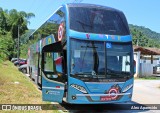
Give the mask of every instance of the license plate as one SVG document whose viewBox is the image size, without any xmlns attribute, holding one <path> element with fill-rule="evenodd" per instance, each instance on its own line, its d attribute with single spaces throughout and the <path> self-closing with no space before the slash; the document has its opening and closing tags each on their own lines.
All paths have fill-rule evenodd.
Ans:
<svg viewBox="0 0 160 113">
<path fill-rule="evenodd" d="M 100 99 L 100 101 L 108 101 L 115 100 L 115 98 L 111 96 L 101 96 Z"/>
</svg>

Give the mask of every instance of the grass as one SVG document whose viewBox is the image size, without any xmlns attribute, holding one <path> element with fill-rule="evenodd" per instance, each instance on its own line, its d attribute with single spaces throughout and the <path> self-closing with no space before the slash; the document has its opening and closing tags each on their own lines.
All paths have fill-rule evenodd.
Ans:
<svg viewBox="0 0 160 113">
<path fill-rule="evenodd" d="M 42 99 L 41 91 L 38 90 L 35 84 L 32 83 L 25 75 L 18 71 L 18 70 L 11 62 L 7 61 L 0 63 L 0 104 L 50 104 L 47 102 L 43 102 Z M 28 113 L 37 113 L 41 112 L 42 113 L 53 113 L 58 112 L 57 110 L 51 111 L 52 110 L 48 111 L 25 111 Z M 18 112 L 20 113 L 23 111 L 12 111 L 16 113 Z M 5 113 L 5 112 L 8 113 L 7 111 L 2 111 Z M 55 109 L 54 107 L 53 109 Z"/>
<path fill-rule="evenodd" d="M 144 80 L 160 80 L 160 77 L 150 76 L 145 77 L 135 78 L 136 79 L 139 80 L 137 79 Z"/>
</svg>

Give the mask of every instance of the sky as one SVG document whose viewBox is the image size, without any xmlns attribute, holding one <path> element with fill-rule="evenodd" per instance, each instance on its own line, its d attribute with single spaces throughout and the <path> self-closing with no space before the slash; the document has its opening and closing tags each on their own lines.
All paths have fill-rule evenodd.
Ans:
<svg viewBox="0 0 160 113">
<path fill-rule="evenodd" d="M 135 24 L 133 25 L 143 26 L 159 33 L 160 33 L 160 0 L 116 0 L 76 0 L 78 1 L 82 1 L 82 3 L 89 3 L 102 5 L 112 7 L 120 10 L 123 11 L 126 17 L 129 24 Z M 48 19 L 51 14 L 53 14 L 56 9 L 61 5 L 65 3 L 71 3 L 75 0 L 0 0 L 0 7 L 4 8 L 2 9 L 9 9 L 7 10 L 16 9 L 19 11 L 24 11 L 28 13 L 31 12 L 35 14 L 35 17 L 30 19 L 30 23 L 28 26 L 29 29 L 36 29 Z"/>
</svg>

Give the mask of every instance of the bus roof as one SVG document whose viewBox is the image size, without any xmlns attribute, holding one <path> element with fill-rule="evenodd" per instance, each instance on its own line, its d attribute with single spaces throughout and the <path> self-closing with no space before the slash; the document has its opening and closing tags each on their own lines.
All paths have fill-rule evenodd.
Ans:
<svg viewBox="0 0 160 113">
<path fill-rule="evenodd" d="M 119 12 L 123 12 L 117 9 L 106 6 L 99 5 L 95 4 L 81 3 L 68 3 L 67 6 L 70 7 L 90 7 L 99 8 L 106 9 Z"/>
</svg>

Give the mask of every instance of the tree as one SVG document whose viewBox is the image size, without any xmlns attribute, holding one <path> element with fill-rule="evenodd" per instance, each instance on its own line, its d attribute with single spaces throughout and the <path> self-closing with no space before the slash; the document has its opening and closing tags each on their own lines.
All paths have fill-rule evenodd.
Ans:
<svg viewBox="0 0 160 113">
<path fill-rule="evenodd" d="M 4 12 L 2 8 L 0 8 L 0 30 L 1 34 L 4 34 L 5 36 L 5 32 L 7 29 L 7 17 L 8 17 L 6 13 L 5 14 L 5 10 Z"/>
<path fill-rule="evenodd" d="M 16 42 L 16 40 L 14 39 L 18 38 L 18 28 L 20 28 L 19 30 L 20 35 L 24 34 L 25 32 L 28 28 L 27 29 L 27 24 L 30 24 L 29 19 L 35 16 L 33 13 L 27 13 L 23 11 L 18 12 L 16 9 L 13 9 L 9 11 L 7 10 L 3 10 L 1 7 L 0 9 L 0 59 L 6 59 L 10 57 L 10 56 L 14 56 L 12 55 L 17 53 L 14 52 L 14 48 L 16 48 L 15 44 Z"/>
<path fill-rule="evenodd" d="M 0 59 L 6 59 L 10 57 L 11 55 L 12 57 L 13 52 L 14 42 L 12 38 L 10 33 L 8 32 L 4 35 L 0 35 Z"/>
<path fill-rule="evenodd" d="M 28 28 L 27 29 L 27 24 L 31 23 L 29 21 L 29 19 L 35 16 L 33 13 L 27 13 L 23 11 L 18 12 L 16 9 L 13 9 L 9 11 L 9 24 L 11 29 L 10 30 L 12 34 L 12 36 L 14 39 L 18 37 L 18 26 L 20 29 L 20 35 L 24 34 L 25 32 Z"/>
</svg>

